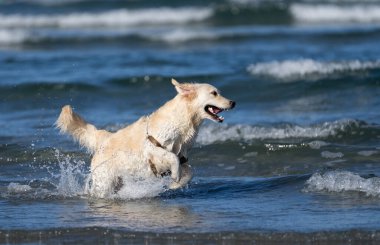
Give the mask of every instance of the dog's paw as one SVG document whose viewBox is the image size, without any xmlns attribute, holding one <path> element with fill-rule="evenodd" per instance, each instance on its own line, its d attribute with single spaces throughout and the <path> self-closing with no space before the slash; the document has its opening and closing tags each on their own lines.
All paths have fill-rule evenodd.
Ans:
<svg viewBox="0 0 380 245">
<path fill-rule="evenodd" d="M 179 189 L 183 187 L 180 182 L 173 182 L 169 185 L 169 189 L 171 190 L 175 190 Z"/>
<path fill-rule="evenodd" d="M 180 181 L 180 177 L 179 174 L 173 174 L 173 172 L 171 177 L 174 182 L 178 183 Z"/>
<path fill-rule="evenodd" d="M 172 169 L 171 177 L 173 181 L 177 183 L 179 182 L 181 177 L 181 173 L 179 168 L 178 168 L 173 171 Z"/>
</svg>

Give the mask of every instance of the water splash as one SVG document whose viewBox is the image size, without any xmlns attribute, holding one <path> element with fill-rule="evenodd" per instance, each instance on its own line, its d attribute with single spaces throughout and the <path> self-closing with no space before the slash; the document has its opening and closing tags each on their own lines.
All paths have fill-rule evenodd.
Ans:
<svg viewBox="0 0 380 245">
<path fill-rule="evenodd" d="M 112 194 L 111 197 L 113 199 L 132 199 L 151 198 L 159 196 L 162 193 L 168 190 L 168 187 L 170 183 L 170 177 L 160 178 L 162 179 L 152 178 L 143 179 L 139 178 L 135 178 L 132 176 L 123 176 L 123 180 L 124 186 L 116 194 Z"/>
<path fill-rule="evenodd" d="M 33 189 L 28 185 L 23 185 L 18 183 L 14 183 L 12 182 L 8 185 L 7 189 L 9 193 L 26 193 L 31 191 Z"/>
<path fill-rule="evenodd" d="M 59 167 L 59 173 L 57 174 L 52 173 L 52 175 L 58 179 L 58 183 L 56 186 L 58 194 L 67 197 L 82 195 L 85 193 L 85 188 L 89 173 L 89 172 L 84 161 L 75 159 L 68 155 L 64 155 L 59 152 L 59 150 L 55 150 L 55 155 L 58 161 Z"/>
<path fill-rule="evenodd" d="M 48 165 L 44 165 L 38 168 L 30 166 L 36 171 L 46 170 L 47 176 L 40 179 L 34 179 L 26 183 L 18 183 L 12 182 L 7 186 L 6 191 L 2 196 L 10 198 L 14 197 L 18 198 L 35 199 L 78 198 L 97 198 L 99 196 L 95 189 L 91 188 L 91 175 L 88 164 L 83 160 L 79 160 L 69 154 L 65 154 L 56 149 L 54 153 L 56 160 Z M 112 188 L 101 198 L 111 199 L 126 200 L 146 198 L 153 198 L 168 190 L 168 187 L 171 181 L 170 177 L 160 178 L 146 178 L 136 177 L 137 175 L 122 174 L 123 186 L 116 194 Z"/>
</svg>

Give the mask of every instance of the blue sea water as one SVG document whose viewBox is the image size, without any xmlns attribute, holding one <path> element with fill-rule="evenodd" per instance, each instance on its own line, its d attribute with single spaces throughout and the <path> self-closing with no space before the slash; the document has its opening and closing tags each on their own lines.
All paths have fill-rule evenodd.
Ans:
<svg viewBox="0 0 380 245">
<path fill-rule="evenodd" d="M 269 1 L 251 0 L 199 1 L 147 1 L 25 0 L 21 1 L 0 1 L 0 243 L 104 243 L 129 242 L 149 244 L 245 244 L 249 242 L 282 242 L 302 244 L 314 241 L 339 244 L 376 244 L 380 239 L 380 1 Z M 189 158 L 196 175 L 188 187 L 177 191 L 168 191 L 159 184 L 131 182 L 129 189 L 112 199 L 94 199 L 84 192 L 89 170 L 90 155 L 69 138 L 60 134 L 54 126 L 62 105 L 69 104 L 88 121 L 103 129 L 115 131 L 152 112 L 176 94 L 170 78 L 180 81 L 211 83 L 220 89 L 223 95 L 236 101 L 238 107 L 222 114 L 226 118 L 223 124 L 207 122 L 203 125 Z"/>
</svg>

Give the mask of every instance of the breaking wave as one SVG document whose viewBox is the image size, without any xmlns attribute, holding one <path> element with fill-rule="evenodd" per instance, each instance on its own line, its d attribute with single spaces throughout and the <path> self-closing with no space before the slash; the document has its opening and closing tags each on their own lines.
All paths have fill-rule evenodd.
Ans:
<svg viewBox="0 0 380 245">
<path fill-rule="evenodd" d="M 198 8 L 194 7 L 184 8 L 173 8 L 161 7 L 163 8 L 158 8 L 135 10 L 119 9 L 96 13 L 80 13 L 60 14 L 50 15 L 44 14 L 32 15 L 10 14 L 0 14 L 0 27 L 5 28 L 12 28 L 49 27 L 76 28 L 81 27 L 108 27 L 113 26 L 117 27 L 122 26 L 129 26 L 145 24 L 182 24 L 190 22 L 199 21 L 209 18 L 212 14 L 212 9 L 208 8 Z"/>
<path fill-rule="evenodd" d="M 307 126 L 302 126 L 289 124 L 277 126 L 262 126 L 240 125 L 232 125 L 208 124 L 201 128 L 197 138 L 197 143 L 205 145 L 211 144 L 216 142 L 233 141 L 246 141 L 258 139 L 276 139 L 299 138 L 324 138 L 329 136 L 333 136 L 352 127 L 360 127 L 360 122 L 353 120 L 339 120 L 332 122 L 325 122 L 325 123 Z"/>
<path fill-rule="evenodd" d="M 378 177 L 364 178 L 354 173 L 347 171 L 331 171 L 323 174 L 319 173 L 313 174 L 310 178 L 306 183 L 305 191 L 310 191 L 312 192 L 317 191 L 340 192 L 344 192 L 351 191 L 360 192 L 364 193 L 369 196 L 380 196 L 380 178 Z"/>
<path fill-rule="evenodd" d="M 305 78 L 317 78 L 336 73 L 353 72 L 363 71 L 371 69 L 380 68 L 380 61 L 369 61 L 365 62 L 356 60 L 351 61 L 329 62 L 323 62 L 317 61 L 310 59 L 301 59 L 299 60 L 295 60 L 275 61 L 263 63 L 252 64 L 247 67 L 247 71 L 254 75 L 257 75 L 273 77 L 277 79 L 288 80 L 293 80 Z"/>
<path fill-rule="evenodd" d="M 299 22 L 305 22 L 314 23 L 327 22 L 331 23 L 338 22 L 369 23 L 374 22 L 380 22 L 380 6 L 371 4 L 359 4 L 345 5 L 323 4 L 294 4 L 290 6 L 290 11 L 295 20 Z"/>
<path fill-rule="evenodd" d="M 16 44 L 23 43 L 24 41 L 28 39 L 28 35 L 25 31 L 17 30 L 6 30 L 8 29 L 1 30 L 0 28 L 0 44 Z"/>
</svg>

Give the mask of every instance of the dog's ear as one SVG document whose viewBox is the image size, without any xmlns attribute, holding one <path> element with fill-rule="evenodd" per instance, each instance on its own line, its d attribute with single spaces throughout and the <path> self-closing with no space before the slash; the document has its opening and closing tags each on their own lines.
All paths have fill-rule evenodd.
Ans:
<svg viewBox="0 0 380 245">
<path fill-rule="evenodd" d="M 180 95 L 186 96 L 193 95 L 195 92 L 194 86 L 193 85 L 188 83 L 182 84 L 177 81 L 176 80 L 172 78 L 171 82 L 175 87 L 177 91 Z"/>
</svg>

